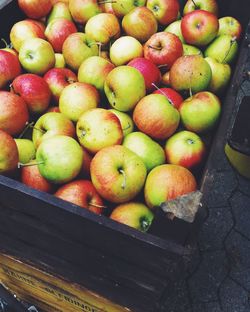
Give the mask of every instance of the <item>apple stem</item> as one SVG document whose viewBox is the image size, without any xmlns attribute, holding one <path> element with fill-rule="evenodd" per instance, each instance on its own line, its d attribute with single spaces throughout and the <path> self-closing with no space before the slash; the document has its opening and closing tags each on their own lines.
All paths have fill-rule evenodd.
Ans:
<svg viewBox="0 0 250 312">
<path fill-rule="evenodd" d="M 191 87 L 189 89 L 189 93 L 190 97 L 193 97 L 193 95 Z"/>
<path fill-rule="evenodd" d="M 235 41 L 236 41 L 236 37 L 233 37 L 230 42 L 230 46 L 226 54 L 225 55 L 224 60 L 223 58 L 222 64 L 224 64 L 226 59 L 228 56 Z"/>
<path fill-rule="evenodd" d="M 151 85 L 153 86 L 163 94 L 164 94 L 156 84 L 152 82 Z"/>
<path fill-rule="evenodd" d="M 108 1 L 102 0 L 104 1 L 98 1 L 98 5 L 102 4 L 106 4 L 107 3 L 108 4 L 109 3 L 113 4 L 111 3 L 115 3 L 118 1 L 106 0 Z"/>
<path fill-rule="evenodd" d="M 119 174 L 120 172 L 123 176 L 123 182 L 121 186 L 123 190 L 124 188 L 125 190 L 126 184 L 126 175 L 123 169 L 119 169 Z"/>
<path fill-rule="evenodd" d="M 67 81 L 69 84 L 75 83 L 77 81 L 72 78 L 68 78 Z"/>
<path fill-rule="evenodd" d="M 194 0 L 192 0 L 193 3 L 195 7 L 196 10 L 198 7 Z"/>
<path fill-rule="evenodd" d="M 24 129 L 18 137 L 19 139 L 23 137 L 23 136 L 29 128 L 33 126 L 34 124 L 34 122 L 28 123 L 30 122 L 26 122 L 26 124 L 24 125 L 26 125 Z"/>
<path fill-rule="evenodd" d="M 41 164 L 44 164 L 44 161 L 39 161 L 41 162 L 33 162 L 25 163 L 25 164 L 20 162 L 19 161 L 17 166 L 20 170 L 20 168 L 29 166 L 33 166 Z"/>
<path fill-rule="evenodd" d="M 149 45 L 148 46 L 149 48 L 161 51 L 162 49 L 162 47 L 155 46 Z"/>
<path fill-rule="evenodd" d="M 100 205 L 90 202 L 89 201 L 89 205 L 99 208 L 104 208 L 104 209 L 108 207 L 104 205 Z"/>
<path fill-rule="evenodd" d="M 122 131 L 124 131 L 128 130 L 131 126 L 132 125 L 128 124 L 129 125 L 124 128 L 122 128 Z"/>
<path fill-rule="evenodd" d="M 168 64 L 162 64 L 157 67 L 159 68 L 168 67 Z"/>
<path fill-rule="evenodd" d="M 7 43 L 7 41 L 3 38 L 1 38 L 1 41 L 3 41 L 5 45 L 5 48 L 11 48 L 12 46 L 12 45 Z"/>
</svg>

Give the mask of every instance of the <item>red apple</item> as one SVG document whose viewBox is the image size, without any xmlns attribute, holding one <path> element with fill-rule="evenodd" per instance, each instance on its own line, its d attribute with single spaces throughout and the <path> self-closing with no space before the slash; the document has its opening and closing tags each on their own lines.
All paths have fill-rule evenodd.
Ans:
<svg viewBox="0 0 250 312">
<path fill-rule="evenodd" d="M 19 51 L 21 46 L 24 41 L 25 40 L 29 38 L 38 38 L 45 39 L 45 33 L 44 35 L 45 28 L 41 28 L 43 27 L 37 21 L 29 19 L 25 19 L 27 20 L 22 20 L 14 24 L 11 29 L 10 34 L 10 39 L 12 44 L 15 49 L 15 50 Z"/>
<path fill-rule="evenodd" d="M 17 56 L 12 53 L 8 52 L 9 51 L 0 50 L 0 89 L 4 88 L 7 84 L 8 82 L 12 80 L 16 77 L 21 74 L 21 68 L 20 63 Z"/>
<path fill-rule="evenodd" d="M 159 84 L 161 79 L 161 75 L 160 71 L 156 65 L 151 61 L 145 58 L 136 58 L 134 59 L 128 63 L 128 66 L 131 66 L 135 68 L 140 71 L 144 78 L 146 88 L 147 92 L 151 92 L 155 88 L 154 85 L 158 85 Z"/>
<path fill-rule="evenodd" d="M 158 22 L 163 25 L 167 25 L 177 20 L 178 15 L 180 7 L 179 2 L 178 0 L 148 0 L 147 3 L 147 8 L 149 8 L 154 14 Z"/>
<path fill-rule="evenodd" d="M 36 19 L 39 19 L 46 16 L 50 11 L 52 7 L 52 5 L 51 0 L 18 0 L 18 4 L 20 8 L 28 17 Z"/>
<path fill-rule="evenodd" d="M 174 199 L 179 196 L 195 191 L 197 187 L 197 184 L 195 178 L 189 170 L 184 167 L 177 165 L 165 164 L 154 168 L 148 175 L 146 181 L 144 190 L 145 200 L 149 208 L 153 208 L 160 205 L 166 201 Z"/>
<path fill-rule="evenodd" d="M 144 48 L 144 57 L 150 60 L 157 65 L 164 65 L 166 71 L 170 69 L 172 65 L 179 57 L 183 55 L 183 50 L 182 43 L 179 38 L 175 35 L 171 33 L 165 32 L 158 32 L 150 37 L 150 39 L 145 43 Z"/>
<path fill-rule="evenodd" d="M 183 99 L 181 95 L 176 91 L 170 88 L 161 88 L 154 91 L 153 94 L 161 94 L 165 96 L 166 96 L 167 100 L 177 109 L 179 109 L 180 106 L 183 101 Z"/>
<path fill-rule="evenodd" d="M 77 180 L 70 182 L 60 187 L 54 195 L 57 197 L 69 202 L 70 202 L 83 208 L 85 208 L 97 214 L 101 214 L 103 210 L 104 206 L 103 201 L 99 194 L 97 192 L 91 181 L 85 180 Z"/>
<path fill-rule="evenodd" d="M 0 174 L 7 173 L 17 168 L 18 163 L 19 159 L 18 153 L 18 149 L 14 139 L 7 132 L 0 130 Z"/>
<path fill-rule="evenodd" d="M 203 10 L 196 10 L 191 12 L 184 16 L 181 22 L 181 31 L 184 38 L 185 42 L 191 45 L 204 46 L 208 45 L 217 35 L 219 28 L 219 22 L 217 16 L 207 11 Z"/>
<path fill-rule="evenodd" d="M 71 83 L 77 82 L 77 78 L 74 72 L 69 69 L 65 68 L 53 68 L 47 72 L 44 77 L 44 79 L 47 83 L 52 93 L 53 99 L 56 104 L 58 104 L 61 93 L 64 88 Z"/>
<path fill-rule="evenodd" d="M 33 74 L 23 74 L 15 78 L 11 86 L 11 91 L 16 94 L 21 96 L 25 101 L 30 112 L 38 114 L 45 112 L 49 105 L 51 97 L 51 93 L 48 85 L 43 78 L 37 75 Z"/>
<path fill-rule="evenodd" d="M 7 91 L 0 91 L 0 129 L 1 129 L 14 136 L 20 134 L 23 129 L 28 121 L 29 117 L 27 106 L 23 99 L 19 96 Z"/>
<path fill-rule="evenodd" d="M 176 130 L 179 124 L 180 116 L 178 110 L 173 107 L 170 103 L 165 96 L 158 94 L 150 94 L 141 99 L 135 108 L 133 114 L 133 118 L 134 122 L 140 131 L 146 134 L 155 139 L 165 139 L 171 136 Z"/>
<path fill-rule="evenodd" d="M 30 187 L 37 190 L 49 193 L 51 193 L 54 191 L 54 187 L 52 183 L 47 180 L 41 175 L 37 165 L 36 164 L 36 159 L 29 164 L 29 166 L 23 166 L 21 169 L 21 182 Z"/>
<path fill-rule="evenodd" d="M 200 165 L 204 158 L 205 154 L 205 145 L 201 139 L 198 135 L 192 132 L 188 131 L 181 131 L 176 133 L 167 140 L 165 147 L 166 159 L 168 163 L 182 166 L 191 169 Z"/>
<path fill-rule="evenodd" d="M 55 52 L 61 53 L 63 44 L 66 39 L 70 34 L 78 32 L 77 31 L 77 29 L 74 23 L 64 18 L 56 18 L 51 21 L 47 26 L 45 32 L 47 39 L 51 44 Z"/>
</svg>

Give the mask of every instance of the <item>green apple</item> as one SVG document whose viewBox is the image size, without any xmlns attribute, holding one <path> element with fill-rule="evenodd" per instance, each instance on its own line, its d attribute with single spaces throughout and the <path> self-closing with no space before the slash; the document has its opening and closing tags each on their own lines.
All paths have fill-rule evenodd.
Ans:
<svg viewBox="0 0 250 312">
<path fill-rule="evenodd" d="M 56 184 L 60 184 L 68 182 L 74 179 L 78 175 L 81 170 L 83 161 L 83 152 L 81 147 L 76 140 L 70 137 L 62 135 L 56 135 L 45 140 L 38 146 L 36 157 L 39 170 L 42 176 L 49 181 Z"/>
<path fill-rule="evenodd" d="M 146 0 L 117 0 L 112 3 L 112 8 L 114 12 L 114 14 L 118 17 L 123 17 L 135 8 L 137 7 L 141 7 L 145 6 L 146 2 Z"/>
<path fill-rule="evenodd" d="M 60 18 L 64 18 L 70 21 L 73 21 L 70 13 L 69 8 L 67 4 L 63 2 L 58 2 L 54 4 L 50 13 L 48 16 L 47 20 L 47 24 L 49 24 L 53 19 Z"/>
<path fill-rule="evenodd" d="M 19 161 L 20 163 L 24 164 L 29 162 L 34 159 L 35 159 L 36 152 L 35 147 L 33 141 L 32 141 L 28 139 L 16 138 L 15 141 L 18 149 Z"/>
<path fill-rule="evenodd" d="M 242 27 L 240 23 L 236 18 L 230 16 L 226 16 L 219 19 L 219 30 L 218 35 L 231 35 L 232 37 L 236 37 L 237 40 L 239 40 L 241 36 L 242 31 Z"/>
<path fill-rule="evenodd" d="M 57 68 L 65 68 L 66 66 L 66 64 L 63 54 L 59 53 L 55 53 L 55 63 L 54 67 Z"/>
<path fill-rule="evenodd" d="M 50 43 L 44 39 L 36 38 L 31 38 L 24 41 L 20 48 L 19 53 L 19 60 L 24 69 L 29 72 L 40 75 L 44 74 L 55 65 L 55 54 L 53 49 Z"/>
<path fill-rule="evenodd" d="M 123 36 L 116 40 L 112 45 L 110 49 L 110 58 L 113 64 L 117 66 L 125 65 L 126 64 L 132 60 L 136 58 L 144 56 L 143 55 L 143 48 L 141 43 L 136 39 L 130 36 Z"/>
<path fill-rule="evenodd" d="M 111 71 L 108 75 L 105 81 L 104 88 L 105 93 L 111 106 L 116 109 L 120 111 L 126 112 L 131 110 L 134 108 L 141 98 L 145 96 L 146 92 L 145 84 L 143 75 L 136 69 L 130 66 L 118 66 Z"/>
<path fill-rule="evenodd" d="M 92 183 L 93 183 L 98 192 L 103 198 L 115 203 L 124 203 L 134 198 L 143 188 L 147 173 L 146 167 L 140 157 L 125 147 L 120 145 L 116 145 L 104 148 L 97 153 L 92 160 L 90 170 Z"/>
<path fill-rule="evenodd" d="M 109 73 L 115 66 L 111 62 L 104 58 L 99 56 L 91 56 L 93 57 L 89 57 L 84 61 L 83 61 L 79 68 L 78 73 L 78 81 L 90 84 L 97 88 L 98 91 L 103 92 L 104 92 L 104 82 L 106 78 Z"/>
<path fill-rule="evenodd" d="M 229 64 L 225 64 L 217 62 L 216 60 L 210 57 L 205 58 L 205 59 L 209 64 L 211 68 L 212 72 L 212 77 L 209 85 L 208 90 L 216 94 L 220 94 L 225 89 L 228 84 L 230 80 L 231 74 L 231 68 Z"/>
<path fill-rule="evenodd" d="M 17 168 L 19 159 L 18 154 L 18 149 L 15 140 L 7 132 L 0 130 L 0 174 L 8 173 L 9 172 Z"/>
<path fill-rule="evenodd" d="M 60 96 L 59 101 L 59 108 L 60 112 L 70 119 L 70 121 L 77 122 L 81 115 L 88 110 L 97 107 L 100 101 L 100 97 L 98 92 L 95 87 L 89 84 L 81 82 L 76 82 L 71 84 L 70 84 L 64 88 Z"/>
<path fill-rule="evenodd" d="M 135 202 L 131 202 L 123 204 L 122 204 L 116 207 L 115 207 L 110 216 L 111 219 L 116 221 L 127 225 L 143 232 L 145 232 L 149 229 L 152 222 L 154 218 L 154 216 L 150 209 L 145 205 L 143 203 Z"/>
<path fill-rule="evenodd" d="M 164 31 L 169 32 L 176 35 L 177 36 L 178 36 L 182 43 L 185 43 L 185 41 L 182 34 L 181 29 L 181 20 L 176 20 L 178 21 L 175 21 L 170 24 L 166 27 Z"/>
<path fill-rule="evenodd" d="M 133 132 L 129 134 L 124 138 L 123 145 L 138 155 L 143 161 L 146 167 L 148 172 L 152 170 L 155 166 L 161 165 L 165 163 L 165 154 L 164 150 L 157 142 L 153 140 L 147 135 L 141 132 Z"/>
<path fill-rule="evenodd" d="M 199 55 L 203 56 L 203 55 L 202 51 L 198 48 L 194 46 L 186 44 L 183 44 L 183 55 Z"/>
<path fill-rule="evenodd" d="M 116 115 L 120 121 L 124 137 L 128 134 L 132 132 L 133 132 L 134 128 L 134 124 L 132 118 L 127 113 L 121 112 L 115 109 L 110 109 L 110 111 Z"/>
<path fill-rule="evenodd" d="M 43 114 L 36 122 L 33 129 L 32 138 L 35 148 L 39 148 L 38 147 L 42 141 L 56 135 L 61 135 L 73 137 L 75 136 L 75 127 L 71 120 L 67 118 L 64 114 L 56 112 L 50 112 Z"/>
<path fill-rule="evenodd" d="M 204 10 L 212 13 L 217 16 L 218 14 L 218 5 L 217 0 L 187 0 L 183 10 L 183 15 L 185 15 L 195 10 Z"/>
<path fill-rule="evenodd" d="M 114 145 L 121 144 L 123 138 L 123 134 L 121 124 L 118 118 L 115 114 L 108 110 L 101 108 L 95 108 L 85 111 L 80 117 L 76 125 L 76 130 L 78 139 L 81 145 L 85 148 L 91 153 L 95 153 L 105 147 Z"/>
<path fill-rule="evenodd" d="M 229 35 L 220 35 L 207 47 L 204 53 L 206 57 L 210 57 L 215 59 L 216 60 L 221 63 L 232 63 L 236 57 L 238 49 L 238 44 L 236 40 L 236 38 L 234 38 Z"/>
<path fill-rule="evenodd" d="M 212 129 L 217 123 L 220 116 L 221 110 L 221 104 L 219 98 L 211 92 L 203 91 L 205 92 L 200 92 L 191 97 L 187 98 L 181 105 L 179 109 L 181 120 L 185 128 L 190 131 L 197 133 L 201 133 L 206 132 Z"/>
<path fill-rule="evenodd" d="M 66 64 L 72 69 L 75 71 L 77 71 L 83 61 L 92 56 L 98 55 L 98 45 L 93 39 L 90 35 L 87 35 L 84 33 L 77 32 L 72 34 L 67 37 L 63 44 L 62 51 L 62 53 L 65 59 Z"/>
<path fill-rule="evenodd" d="M 75 22 L 79 24 L 84 24 L 92 17 L 102 12 L 102 11 L 97 0 L 68 0 L 69 4 L 69 9 L 72 16 Z"/>
</svg>

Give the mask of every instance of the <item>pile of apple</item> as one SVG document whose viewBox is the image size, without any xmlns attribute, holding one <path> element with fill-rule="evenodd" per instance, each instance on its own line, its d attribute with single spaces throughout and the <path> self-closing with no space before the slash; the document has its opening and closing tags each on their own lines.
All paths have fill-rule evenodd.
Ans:
<svg viewBox="0 0 250 312">
<path fill-rule="evenodd" d="M 18 5 L 28 18 L 14 24 L 10 32 L 11 46 L 0 49 L 0 174 L 17 177 L 26 185 L 41 191 L 47 192 L 98 214 L 106 214 L 113 219 L 146 232 L 153 219 L 153 209 L 162 203 L 196 190 L 197 184 L 194 171 L 202 165 L 207 149 L 204 138 L 217 124 L 221 111 L 220 96 L 230 80 L 231 70 L 230 65 L 236 57 L 242 25 L 233 17 L 218 17 L 218 6 L 215 0 L 188 0 L 182 13 L 178 0 L 62 0 L 18 0 Z M 109 216 L 106 207 L 113 207 Z"/>
</svg>

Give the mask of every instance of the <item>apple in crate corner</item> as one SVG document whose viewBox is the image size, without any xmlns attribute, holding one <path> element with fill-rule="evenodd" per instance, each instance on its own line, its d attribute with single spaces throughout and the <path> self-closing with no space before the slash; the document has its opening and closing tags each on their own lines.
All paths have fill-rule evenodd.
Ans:
<svg viewBox="0 0 250 312">
<path fill-rule="evenodd" d="M 12 80 L 16 77 L 21 74 L 21 67 L 17 56 L 12 53 L 8 52 L 9 51 L 0 50 L 0 89 L 4 88 L 8 83 L 8 82 Z"/>
<path fill-rule="evenodd" d="M 19 60 L 24 69 L 28 72 L 40 75 L 44 74 L 55 65 L 55 54 L 53 48 L 50 43 L 43 39 L 37 38 L 31 38 L 24 41 L 24 42 L 21 46 L 19 53 Z"/>
<path fill-rule="evenodd" d="M 67 68 L 52 68 L 44 75 L 44 79 L 47 83 L 52 93 L 52 97 L 55 104 L 58 104 L 59 100 L 59 98 L 63 89 L 68 85 L 77 81 L 77 78 L 74 72 Z"/>
<path fill-rule="evenodd" d="M 187 0 L 183 10 L 183 14 L 185 15 L 195 10 L 204 10 L 214 14 L 214 15 L 218 16 L 218 7 L 217 0 Z"/>
<path fill-rule="evenodd" d="M 197 184 L 194 176 L 189 170 L 184 167 L 177 165 L 167 164 L 155 167 L 148 175 L 145 183 L 144 194 L 146 203 L 149 208 L 153 208 L 160 205 L 166 201 L 174 199 L 179 196 L 195 191 L 197 188 Z"/>
<path fill-rule="evenodd" d="M 219 19 L 219 29 L 218 36 L 223 35 L 229 35 L 236 38 L 238 40 L 240 39 L 242 31 L 242 27 L 239 21 L 235 18 L 230 16 L 226 16 Z"/>
<path fill-rule="evenodd" d="M 217 17 L 213 14 L 207 11 L 203 10 L 196 10 L 189 13 L 182 18 L 181 25 L 181 31 L 183 36 L 186 43 L 193 45 L 201 46 L 205 46 L 209 44 L 217 35 L 219 28 L 219 22 Z"/>
<path fill-rule="evenodd" d="M 121 124 L 118 117 L 113 113 L 109 110 L 101 108 L 94 108 L 87 111 L 81 115 L 76 125 L 76 130 L 78 139 L 81 145 L 90 152 L 95 153 L 104 148 L 112 145 L 121 144 L 123 137 L 123 133 L 122 129 Z"/>
<path fill-rule="evenodd" d="M 104 148 L 97 153 L 92 160 L 90 169 L 92 182 L 100 195 L 105 199 L 115 203 L 124 203 L 134 198 L 143 188 L 147 173 L 146 167 L 140 157 L 125 147 L 120 145 L 113 146 Z"/>
<path fill-rule="evenodd" d="M 14 79 L 11 85 L 11 92 L 21 96 L 25 101 L 30 112 L 36 114 L 40 114 L 46 111 L 50 103 L 51 96 L 51 92 L 48 85 L 45 80 L 41 77 L 37 75 L 33 74 L 22 74 Z"/>
<path fill-rule="evenodd" d="M 113 1 L 112 6 L 113 11 L 116 16 L 119 17 L 119 18 L 124 16 L 137 7 L 141 7 L 145 6 L 146 2 L 146 0 L 115 0 L 117 1 Z"/>
<path fill-rule="evenodd" d="M 42 142 L 39 146 L 37 150 L 36 157 L 39 170 L 42 176 L 49 181 L 55 184 L 61 184 L 66 183 L 74 179 L 80 172 L 82 167 L 83 161 L 83 152 L 81 147 L 78 142 L 71 137 L 62 135 L 55 135 L 55 136 L 48 138 Z"/>
<path fill-rule="evenodd" d="M 152 222 L 154 218 L 154 216 L 150 209 L 145 205 L 143 203 L 137 202 L 128 202 L 130 203 L 125 203 L 115 207 L 110 216 L 111 219 L 116 221 L 127 225 L 143 232 L 145 232 L 149 229 Z"/>
<path fill-rule="evenodd" d="M 97 192 L 91 181 L 85 180 L 75 180 L 64 185 L 59 188 L 54 195 L 57 197 L 86 209 L 87 209 L 97 214 L 101 214 L 103 210 L 104 206 L 103 200 Z"/>
<path fill-rule="evenodd" d="M 32 160 L 35 159 L 36 150 L 35 149 L 34 143 L 30 140 L 29 139 L 17 138 L 18 139 L 14 139 L 16 143 L 18 149 L 19 161 L 22 164 L 28 163 Z"/>
<path fill-rule="evenodd" d="M 0 174 L 7 174 L 17 168 L 19 159 L 18 154 L 18 149 L 15 140 L 7 132 L 0 130 Z"/>
<path fill-rule="evenodd" d="M 162 25 L 167 25 L 177 20 L 178 15 L 180 7 L 179 2 L 178 0 L 148 0 L 147 3 L 147 8 L 148 8 L 152 11 L 156 18 L 158 22 Z"/>
<path fill-rule="evenodd" d="M 181 131 L 176 133 L 168 139 L 165 145 L 166 161 L 171 164 L 183 166 L 184 167 L 190 169 L 194 168 L 201 164 L 204 159 L 205 153 L 205 145 L 201 138 L 197 134 L 193 132 L 187 131 Z"/>
<path fill-rule="evenodd" d="M 41 19 L 41 18 L 46 16 L 51 10 L 52 9 L 52 5 L 51 0 L 18 0 L 18 4 L 21 10 L 29 17 L 35 19 Z"/>
<path fill-rule="evenodd" d="M 79 24 L 84 24 L 92 17 L 102 12 L 101 8 L 99 7 L 98 2 L 97 0 L 69 0 L 69 9 L 72 16 L 75 22 Z"/>
<path fill-rule="evenodd" d="M 28 109 L 26 103 L 21 97 L 10 92 L 4 91 L 0 91 L 0 129 L 14 136 L 20 134 L 25 127 L 29 119 Z"/>
</svg>

